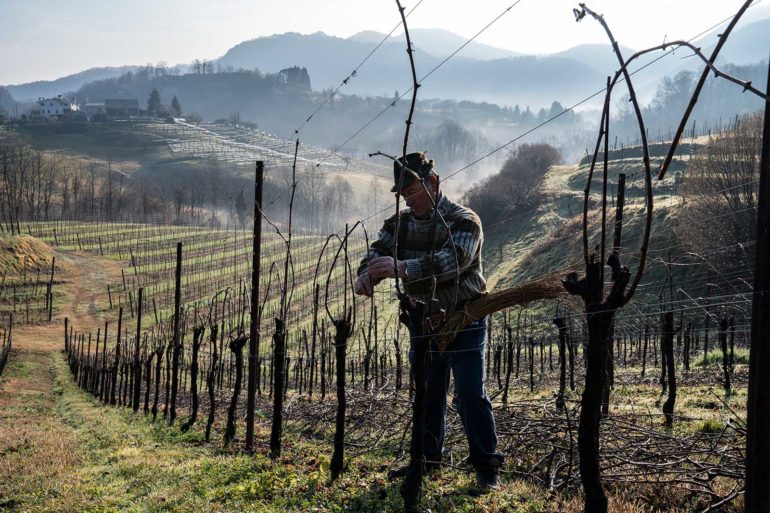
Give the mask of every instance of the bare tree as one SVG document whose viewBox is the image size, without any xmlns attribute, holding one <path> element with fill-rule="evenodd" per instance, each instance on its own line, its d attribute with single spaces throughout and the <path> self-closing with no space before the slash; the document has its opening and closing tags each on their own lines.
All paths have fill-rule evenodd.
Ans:
<svg viewBox="0 0 770 513">
<path fill-rule="evenodd" d="M 712 138 L 709 142 L 689 163 L 687 172 L 683 174 L 680 191 L 684 199 L 681 222 L 675 229 L 676 233 L 690 248 L 710 254 L 710 260 L 719 271 L 735 268 L 735 262 L 743 262 L 749 267 L 753 261 L 754 249 L 751 243 L 756 233 L 756 212 L 759 175 L 759 157 L 761 146 L 762 120 L 759 113 L 736 119 L 731 130 Z M 713 251 L 724 247 L 727 251 Z"/>
<path fill-rule="evenodd" d="M 474 186 L 466 193 L 465 202 L 486 222 L 493 222 L 503 218 L 518 210 L 529 206 L 537 201 L 537 193 L 546 173 L 551 166 L 560 162 L 561 157 L 558 151 L 551 145 L 539 143 L 540 144 L 524 144 L 510 151 L 500 173 L 491 176 L 483 182 Z"/>
</svg>

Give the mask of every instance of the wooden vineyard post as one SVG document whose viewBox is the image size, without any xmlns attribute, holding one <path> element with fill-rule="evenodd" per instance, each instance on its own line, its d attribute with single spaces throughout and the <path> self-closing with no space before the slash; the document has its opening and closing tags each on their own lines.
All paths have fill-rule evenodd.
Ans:
<svg viewBox="0 0 770 513">
<path fill-rule="evenodd" d="M 284 321 L 280 318 L 276 317 L 274 320 L 276 325 L 273 337 L 274 346 L 273 355 L 273 364 L 274 368 L 273 383 L 273 417 L 271 430 L 270 449 L 270 457 L 273 459 L 279 458 L 281 451 L 282 425 L 282 418 L 284 395 L 285 339 L 286 335 Z"/>
<path fill-rule="evenodd" d="M 427 399 L 427 362 L 429 338 L 424 336 L 424 327 L 423 322 L 425 304 L 411 300 L 403 293 L 400 298 L 403 319 L 411 325 L 411 335 L 414 342 L 414 358 L 412 364 L 412 368 L 414 376 L 415 389 L 412 416 L 412 433 L 410 448 L 410 459 L 408 472 L 400 488 L 400 492 L 407 512 L 419 511 L 419 502 L 422 478 L 425 470 L 423 436 L 425 429 L 425 415 Z"/>
<path fill-rule="evenodd" d="M 149 350 L 147 339 L 145 336 L 144 349 L 145 360 L 144 363 L 144 373 L 145 371 L 144 380 L 145 384 L 144 399 L 144 404 L 143 411 L 146 416 L 151 409 L 149 404 L 151 389 L 152 363 L 154 351 Z"/>
<path fill-rule="evenodd" d="M 343 470 L 344 456 L 345 423 L 346 407 L 345 384 L 345 373 L 346 353 L 348 340 L 351 334 L 352 327 L 351 323 L 352 309 L 350 309 L 346 316 L 334 322 L 336 331 L 334 339 L 336 360 L 336 386 L 338 406 L 336 414 L 335 424 L 334 447 L 333 455 L 330 466 L 331 474 L 332 479 L 336 479 Z"/>
<path fill-rule="evenodd" d="M 559 377 L 559 390 L 557 394 L 556 403 L 557 408 L 561 411 L 564 407 L 564 398 L 566 379 L 566 355 L 567 337 L 568 339 L 566 318 L 561 316 L 557 316 L 553 319 L 553 323 L 557 326 L 558 330 L 559 350 L 558 348 L 559 358 L 559 366 L 560 370 Z"/>
<path fill-rule="evenodd" d="M 401 390 L 402 386 L 403 369 L 402 368 L 402 353 L 400 345 L 398 339 L 398 334 L 395 335 L 393 341 L 395 350 L 396 368 L 396 372 L 395 389 L 397 392 Z"/>
<path fill-rule="evenodd" d="M 109 405 L 116 406 L 116 390 L 119 370 L 120 358 L 120 347 L 122 328 L 123 307 L 119 307 L 118 326 L 115 353 L 115 359 L 112 368 L 112 378 Z"/>
<path fill-rule="evenodd" d="M 48 298 L 47 300 L 48 308 L 48 319 L 49 323 L 52 319 L 53 303 L 53 292 L 52 287 L 53 287 L 55 267 L 56 257 L 53 255 L 52 259 L 50 280 L 49 281 L 47 294 Z"/>
<path fill-rule="evenodd" d="M 7 342 L 4 352 L 2 356 L 0 356 L 0 374 L 7 363 L 13 341 L 12 342 L 13 330 L 13 324 L 14 322 L 12 313 L 9 313 L 9 325 L 7 333 L 5 339 Z"/>
<path fill-rule="evenodd" d="M 71 353 L 70 348 L 68 337 L 69 321 L 68 317 L 64 317 L 64 338 L 65 352 L 66 352 L 68 356 L 68 360 L 69 362 L 69 357 Z"/>
<path fill-rule="evenodd" d="M 254 419 L 256 403 L 257 373 L 257 366 L 259 358 L 259 347 L 260 343 L 258 306 L 259 302 L 261 243 L 261 231 L 262 217 L 261 212 L 263 176 L 263 161 L 257 161 L 256 167 L 254 217 L 252 255 L 252 267 L 250 309 L 249 355 L 248 364 L 247 410 L 246 425 L 246 437 L 245 448 L 248 453 L 253 452 L 254 434 Z"/>
<path fill-rule="evenodd" d="M 574 339 L 572 337 L 572 322 L 567 322 L 567 351 L 569 366 L 569 389 L 575 392 L 575 361 L 577 350 L 577 346 Z"/>
<path fill-rule="evenodd" d="M 101 330 L 97 329 L 96 345 L 95 350 L 94 362 L 93 364 L 95 373 L 92 377 L 91 390 L 90 390 L 94 395 L 96 391 L 95 387 L 96 379 L 98 374 L 99 348 L 100 334 Z M 105 335 L 105 353 L 106 351 L 106 333 Z"/>
<path fill-rule="evenodd" d="M 505 382 L 503 394 L 503 404 L 508 404 L 508 396 L 513 363 L 513 341 L 512 328 L 506 319 L 504 327 L 504 331 L 506 334 L 506 345 L 507 349 L 506 356 L 506 361 Z"/>
<path fill-rule="evenodd" d="M 661 341 L 663 348 L 664 368 L 666 368 L 668 397 L 662 408 L 664 414 L 666 427 L 672 427 L 673 423 L 674 408 L 677 394 L 673 341 L 675 332 L 673 317 L 673 312 L 668 311 L 663 314 Z"/>
<path fill-rule="evenodd" d="M 312 340 L 311 345 L 310 366 L 309 373 L 309 380 L 308 397 L 312 399 L 314 380 L 315 380 L 316 362 L 316 349 L 318 326 L 318 314 L 319 302 L 318 304 L 320 284 L 316 284 L 314 289 L 313 310 L 312 332 L 311 337 Z"/>
<path fill-rule="evenodd" d="M 206 428 L 205 441 L 210 441 L 211 428 L 214 422 L 216 405 L 215 398 L 215 388 L 217 369 L 218 354 L 217 353 L 217 342 L 218 326 L 215 322 L 211 327 L 211 333 L 209 339 L 211 350 L 211 356 L 210 367 L 207 379 L 207 383 L 209 402 L 209 411 Z"/>
<path fill-rule="evenodd" d="M 283 379 L 288 380 L 288 374 L 284 376 L 286 365 L 286 338 L 287 322 L 290 298 L 288 277 L 289 273 L 289 264 L 291 257 L 292 225 L 294 199 L 297 185 L 296 176 L 296 168 L 298 151 L 300 142 L 298 137 L 295 144 L 294 160 L 292 170 L 291 192 L 288 211 L 287 239 L 285 238 L 286 251 L 284 263 L 280 301 L 279 316 L 275 318 L 276 327 L 273 337 L 273 364 L 274 368 L 273 383 L 273 413 L 270 442 L 270 459 L 277 459 L 281 453 L 284 396 L 286 387 Z M 292 290 L 294 287 L 294 275 L 292 281 Z"/>
<path fill-rule="evenodd" d="M 321 350 L 320 351 L 320 391 L 321 401 L 325 400 L 326 386 L 326 335 L 325 322 L 326 321 L 322 320 L 321 336 L 320 343 Z"/>
<path fill-rule="evenodd" d="M 159 397 L 160 393 L 161 376 L 161 369 L 164 352 L 165 347 L 161 344 L 153 350 L 156 358 L 155 369 L 155 387 L 153 404 L 151 410 L 153 421 L 155 421 L 157 417 Z"/>
<path fill-rule="evenodd" d="M 234 437 L 236 432 L 235 427 L 235 420 L 238 398 L 240 395 L 242 386 L 243 364 L 243 348 L 248 339 L 244 336 L 240 336 L 230 341 L 229 347 L 235 356 L 235 366 L 236 376 L 233 388 L 233 392 L 228 410 L 227 422 L 224 439 L 224 444 L 226 448 Z"/>
<path fill-rule="evenodd" d="M 133 397 L 132 408 L 135 413 L 139 410 L 142 367 L 140 361 L 140 350 L 141 328 L 143 289 L 140 287 L 138 291 L 137 318 L 136 336 L 134 354 L 134 361 L 133 368 L 134 374 L 133 387 Z"/>
<path fill-rule="evenodd" d="M 752 310 L 747 414 L 746 489 L 744 501 L 746 513 L 765 513 L 770 510 L 770 426 L 770 159 L 770 102 L 766 101 L 765 105 L 763 137 L 760 165 L 760 179 L 757 206 L 757 228 Z M 766 90 L 770 93 L 770 74 Z"/>
<path fill-rule="evenodd" d="M 177 242 L 176 259 L 175 285 L 174 302 L 174 319 L 173 323 L 172 354 L 172 378 L 171 387 L 170 408 L 168 420 L 169 425 L 173 424 L 176 418 L 176 401 L 179 383 L 180 334 L 180 321 L 181 283 L 182 265 L 182 242 Z"/>
<path fill-rule="evenodd" d="M 193 336 L 191 362 L 190 366 L 191 384 L 191 397 L 192 398 L 190 419 L 181 426 L 181 432 L 187 432 L 197 420 L 199 405 L 198 382 L 198 367 L 199 351 L 203 336 L 204 330 L 204 326 L 197 326 L 193 328 Z"/>
<path fill-rule="evenodd" d="M 729 319 L 725 316 L 719 321 L 719 337 L 723 360 L 723 374 L 725 394 L 728 395 L 731 393 L 731 386 L 730 365 L 727 338 L 727 332 L 729 324 Z"/>
</svg>

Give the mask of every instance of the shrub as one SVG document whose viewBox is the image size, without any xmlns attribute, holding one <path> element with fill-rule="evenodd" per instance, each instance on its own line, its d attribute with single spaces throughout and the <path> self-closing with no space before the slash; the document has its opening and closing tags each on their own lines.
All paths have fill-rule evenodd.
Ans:
<svg viewBox="0 0 770 513">
<path fill-rule="evenodd" d="M 510 151 L 499 173 L 491 176 L 480 183 L 473 186 L 465 195 L 464 202 L 479 215 L 484 223 L 492 223 L 505 219 L 518 211 L 535 206 L 540 199 L 540 186 L 548 169 L 562 160 L 557 149 L 547 144 L 539 143 L 537 144 L 523 144 Z"/>
</svg>

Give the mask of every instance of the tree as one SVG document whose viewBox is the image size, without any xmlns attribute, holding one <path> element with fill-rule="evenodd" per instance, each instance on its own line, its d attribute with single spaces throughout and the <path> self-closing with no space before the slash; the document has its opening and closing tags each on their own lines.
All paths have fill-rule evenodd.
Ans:
<svg viewBox="0 0 770 513">
<path fill-rule="evenodd" d="M 153 88 L 151 92 L 147 101 L 147 109 L 149 114 L 154 115 L 158 115 L 161 109 L 161 98 L 159 92 L 156 88 Z"/>
<path fill-rule="evenodd" d="M 548 169 L 562 160 L 558 150 L 547 144 L 539 143 L 537 144 L 523 144 L 510 152 L 500 172 L 471 187 L 465 196 L 464 202 L 479 215 L 484 223 L 495 222 L 506 217 L 515 211 L 532 206 L 539 199 L 538 190 Z"/>
<path fill-rule="evenodd" d="M 181 117 L 182 113 L 182 109 L 177 97 L 175 95 L 172 99 L 171 106 L 171 112 L 173 116 L 177 117 Z"/>
<path fill-rule="evenodd" d="M 323 197 L 325 184 L 324 173 L 321 169 L 315 166 L 312 166 L 302 171 L 297 181 L 298 185 L 296 193 L 295 204 L 295 213 L 301 215 L 306 225 L 313 229 L 320 229 L 320 218 L 319 211 Z"/>
<path fill-rule="evenodd" d="M 185 190 L 183 186 L 179 185 L 174 189 L 174 204 L 176 217 L 176 221 L 179 222 L 181 219 L 181 211 L 185 201 Z"/>
<path fill-rule="evenodd" d="M 738 261 L 749 267 L 753 264 L 754 248 L 752 242 L 756 229 L 756 214 L 762 127 L 761 115 L 756 114 L 738 119 L 730 132 L 714 137 L 707 146 L 691 159 L 686 172 L 682 174 L 680 190 L 685 201 L 681 221 L 674 231 L 692 251 L 708 254 L 710 262 L 720 271 L 732 271 Z"/>
<path fill-rule="evenodd" d="M 247 212 L 246 203 L 243 192 L 243 189 L 241 189 L 235 199 L 234 207 L 235 209 L 239 224 L 241 228 L 245 227 L 246 217 Z"/>
<path fill-rule="evenodd" d="M 483 135 L 475 131 L 470 131 L 454 120 L 447 119 L 437 126 L 428 128 L 416 134 L 412 139 L 411 147 L 427 149 L 431 158 L 435 158 L 438 165 L 443 169 L 451 167 L 464 161 L 468 155 L 481 153 L 486 151 L 490 145 Z"/>
</svg>

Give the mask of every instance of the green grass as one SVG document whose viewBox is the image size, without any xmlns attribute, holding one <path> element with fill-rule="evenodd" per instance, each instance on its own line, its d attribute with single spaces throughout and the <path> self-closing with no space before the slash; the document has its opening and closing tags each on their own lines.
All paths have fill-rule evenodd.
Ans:
<svg viewBox="0 0 770 513">
<path fill-rule="evenodd" d="M 62 354 L 50 352 L 46 357 L 54 384 L 53 394 L 40 394 L 36 407 L 42 415 L 47 408 L 74 438 L 70 448 L 78 454 L 77 462 L 56 482 L 29 482 L 21 476 L 15 486 L 27 486 L 18 503 L 9 511 L 52 512 L 78 511 L 179 512 L 207 511 L 228 512 L 363 512 L 400 511 L 401 505 L 397 483 L 388 483 L 385 476 L 394 455 L 386 451 L 373 449 L 352 457 L 355 446 L 348 447 L 346 472 L 336 481 L 330 481 L 331 436 L 327 429 L 310 436 L 295 429 L 292 421 L 286 424 L 283 456 L 275 462 L 268 459 L 269 418 L 257 419 L 257 451 L 252 457 L 239 452 L 240 440 L 229 451 L 221 448 L 221 424 L 215 430 L 212 444 L 203 442 L 202 420 L 187 434 L 163 423 L 124 408 L 106 408 L 74 385 Z M 579 512 L 579 497 L 562 494 L 551 495 L 543 487 L 507 474 L 501 491 L 482 497 L 473 497 L 473 476 L 466 472 L 446 468 L 438 477 L 425 483 L 425 505 L 433 511 L 452 512 Z M 673 434 L 689 435 L 694 433 L 719 434 L 733 414 L 720 401 L 721 391 L 705 385 L 680 387 Z M 611 414 L 652 413 L 650 425 L 662 425 L 659 387 L 649 384 L 627 384 L 639 368 L 618 369 L 618 384 L 612 394 Z M 637 504 L 633 490 L 610 489 L 612 500 L 634 513 L 648 510 L 652 498 Z M 524 383 L 512 387 L 513 400 L 553 397 L 553 380 L 540 384 L 533 395 Z M 29 378 L 40 370 L 39 365 L 12 357 L 8 370 L 14 379 Z M 693 496 L 654 496 L 661 508 L 685 508 Z M 745 418 L 745 387 L 723 400 Z M 23 453 L 33 457 L 34 448 L 19 445 L 14 449 Z M 567 394 L 572 401 L 579 398 L 580 388 Z M 243 421 L 239 420 L 237 437 L 243 437 Z M 513 454 L 508 465 L 516 467 Z"/>
<path fill-rule="evenodd" d="M 377 451 L 347 461 L 347 471 L 335 482 L 330 481 L 330 461 L 331 445 L 322 441 L 304 438 L 291 431 L 286 432 L 283 456 L 275 462 L 266 457 L 267 426 L 258 426 L 259 447 L 255 455 L 250 456 L 203 443 L 200 430 L 181 435 L 178 429 L 122 409 L 105 408 L 77 388 L 69 378 L 66 364 L 60 355 L 53 355 L 52 366 L 56 381 L 57 412 L 67 425 L 75 431 L 84 458 L 75 475 L 67 479 L 72 487 L 63 497 L 43 499 L 32 511 L 66 511 L 87 497 L 88 511 L 160 512 L 164 511 L 323 512 L 359 511 L 364 512 L 397 511 L 402 508 L 397 483 L 389 483 L 384 479 L 390 456 Z M 485 511 L 530 512 L 549 511 L 545 492 L 523 483 L 509 482 L 500 493 L 478 498 L 469 495 L 473 482 L 469 474 L 448 471 L 426 485 L 426 501 L 436 511 L 470 512 Z"/>
<path fill-rule="evenodd" d="M 725 425 L 720 422 L 713 419 L 706 419 L 696 424 L 695 429 L 696 431 L 707 434 L 716 434 L 720 433 L 725 430 Z"/>
<path fill-rule="evenodd" d="M 721 367 L 723 363 L 723 354 L 721 348 L 709 350 L 705 358 L 700 354 L 691 358 L 695 367 Z M 749 348 L 735 348 L 735 355 L 734 364 L 748 365 L 749 361 Z M 715 345 L 719 345 L 719 341 L 714 341 Z M 729 356 L 729 344 L 728 346 L 728 358 Z"/>
<path fill-rule="evenodd" d="M 155 162 L 171 156 L 165 146 L 147 134 L 131 129 L 129 123 L 64 124 L 35 124 L 19 125 L 15 127 L 17 133 L 40 149 L 54 151 L 64 151 L 72 155 L 82 155 L 109 161 L 124 160 Z"/>
</svg>

